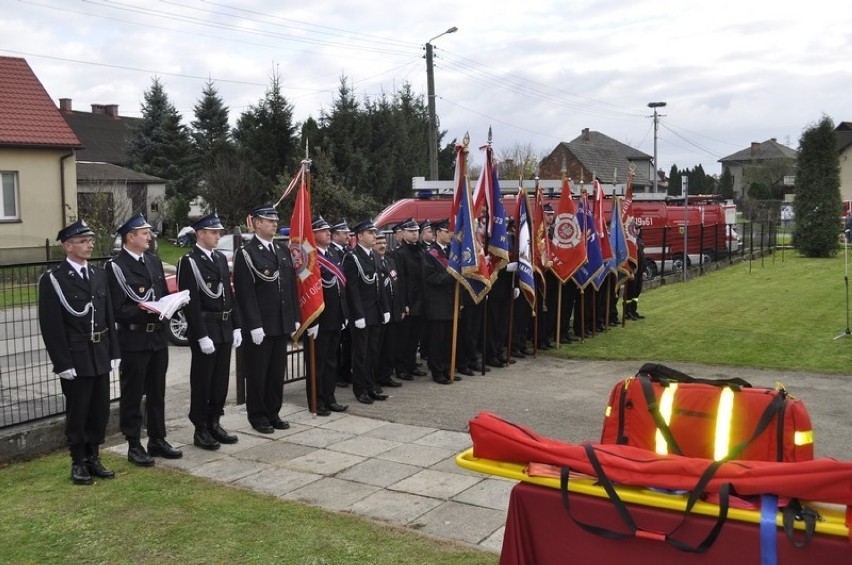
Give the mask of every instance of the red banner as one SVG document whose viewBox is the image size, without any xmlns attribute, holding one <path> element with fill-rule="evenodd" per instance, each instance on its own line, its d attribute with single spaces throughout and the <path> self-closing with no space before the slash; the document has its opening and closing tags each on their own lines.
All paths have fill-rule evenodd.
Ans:
<svg viewBox="0 0 852 565">
<path fill-rule="evenodd" d="M 587 257 L 585 240 L 577 218 L 576 205 L 574 201 L 568 179 L 563 179 L 561 196 L 555 212 L 554 229 L 554 235 L 551 244 L 552 262 L 551 269 L 556 276 L 563 284 L 569 280 L 580 267 L 586 263 Z"/>
<path fill-rule="evenodd" d="M 595 201 L 593 209 L 595 228 L 601 246 L 602 258 L 604 262 L 611 260 L 613 256 L 612 248 L 610 243 L 607 226 L 607 222 L 604 211 L 604 196 L 603 189 L 599 181 L 594 180 L 595 196 Z"/>
<path fill-rule="evenodd" d="M 631 269 L 638 265 L 637 232 L 636 221 L 632 210 L 633 194 L 633 181 L 634 173 L 632 170 L 628 173 L 628 177 L 622 211 L 622 222 L 624 226 L 625 236 L 627 241 L 628 261 L 632 265 Z"/>
<path fill-rule="evenodd" d="M 301 182 L 297 192 L 290 225 L 290 250 L 295 269 L 300 316 L 300 327 L 293 339 L 298 342 L 299 337 L 320 314 L 324 308 L 322 281 L 312 226 L 310 191 L 310 173 L 305 171 L 309 166 L 309 161 L 303 161 L 299 175 Z"/>
</svg>

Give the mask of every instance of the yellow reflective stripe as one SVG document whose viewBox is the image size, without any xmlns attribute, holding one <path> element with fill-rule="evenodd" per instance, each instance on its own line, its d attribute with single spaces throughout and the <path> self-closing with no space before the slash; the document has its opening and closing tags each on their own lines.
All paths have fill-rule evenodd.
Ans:
<svg viewBox="0 0 852 565">
<path fill-rule="evenodd" d="M 796 431 L 794 434 L 794 444 L 798 446 L 807 445 L 813 443 L 813 430 L 806 430 L 804 431 Z"/>
<path fill-rule="evenodd" d="M 677 383 L 673 383 L 663 389 L 659 404 L 659 411 L 664 422 L 669 425 L 673 411 L 673 404 L 675 395 L 677 388 Z M 668 453 L 668 444 L 659 429 L 656 430 L 656 453 L 664 455 Z"/>
<path fill-rule="evenodd" d="M 611 414 L 612 410 L 611 406 L 607 406 L 605 410 L 605 417 L 609 417 Z"/>
<path fill-rule="evenodd" d="M 724 387 L 721 392 L 717 411 L 715 436 L 714 443 L 714 459 L 718 461 L 728 455 L 730 441 L 731 423 L 733 414 L 734 392 L 730 387 Z"/>
</svg>

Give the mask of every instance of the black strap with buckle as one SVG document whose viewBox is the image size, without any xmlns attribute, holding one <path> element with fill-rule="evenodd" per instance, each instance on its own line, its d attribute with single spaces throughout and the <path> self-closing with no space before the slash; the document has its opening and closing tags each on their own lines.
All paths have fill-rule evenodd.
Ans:
<svg viewBox="0 0 852 565">
<path fill-rule="evenodd" d="M 99 332 L 95 332 L 91 334 L 70 334 L 67 336 L 69 341 L 73 343 L 87 343 L 85 342 L 99 343 L 109 330 L 105 328 L 105 330 Z"/>
<path fill-rule="evenodd" d="M 202 316 L 206 319 L 211 319 L 219 321 L 228 321 L 231 316 L 231 311 L 215 312 L 202 312 Z"/>
<path fill-rule="evenodd" d="M 139 324 L 125 324 L 119 323 L 118 328 L 122 330 L 135 331 L 143 331 L 147 333 L 153 333 L 159 330 L 163 327 L 163 324 L 159 322 L 151 322 L 153 323 Z"/>
</svg>

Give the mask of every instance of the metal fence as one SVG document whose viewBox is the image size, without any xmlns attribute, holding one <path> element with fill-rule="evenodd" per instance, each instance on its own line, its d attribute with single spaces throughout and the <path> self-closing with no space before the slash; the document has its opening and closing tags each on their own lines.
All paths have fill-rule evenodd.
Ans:
<svg viewBox="0 0 852 565">
<path fill-rule="evenodd" d="M 683 272 L 684 259 L 688 268 L 703 274 L 705 267 L 718 267 L 720 263 L 730 264 L 736 259 L 744 259 L 762 256 L 779 245 L 779 224 L 749 222 L 737 224 L 717 224 L 688 226 L 685 235 L 683 228 L 670 226 L 656 227 L 647 226 L 642 228 L 642 237 L 645 244 L 646 263 L 645 276 L 647 280 Z M 686 246 L 683 242 L 686 234 Z"/>
</svg>

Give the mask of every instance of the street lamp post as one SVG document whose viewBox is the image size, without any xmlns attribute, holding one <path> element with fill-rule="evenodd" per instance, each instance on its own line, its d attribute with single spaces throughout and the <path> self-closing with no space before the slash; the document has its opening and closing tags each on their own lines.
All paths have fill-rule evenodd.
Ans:
<svg viewBox="0 0 852 565">
<path fill-rule="evenodd" d="M 454 26 L 432 38 L 425 44 L 426 52 L 427 74 L 427 86 L 429 130 L 429 148 L 430 180 L 438 180 L 437 131 L 435 99 L 435 91 L 433 65 L 433 46 L 431 42 L 440 37 L 446 34 L 454 33 L 459 29 Z"/>
<path fill-rule="evenodd" d="M 653 158 L 654 162 L 653 179 L 653 191 L 655 195 L 657 192 L 658 178 L 657 149 L 657 137 L 659 117 L 657 110 L 657 108 L 666 107 L 666 102 L 651 102 L 646 105 L 654 110 L 653 116 L 654 122 L 654 153 Z"/>
</svg>

